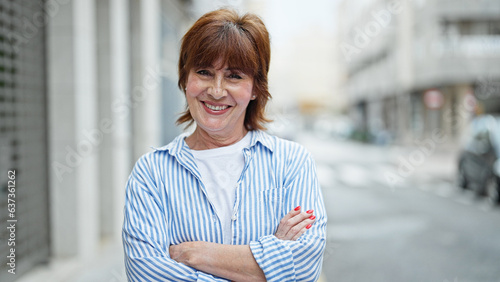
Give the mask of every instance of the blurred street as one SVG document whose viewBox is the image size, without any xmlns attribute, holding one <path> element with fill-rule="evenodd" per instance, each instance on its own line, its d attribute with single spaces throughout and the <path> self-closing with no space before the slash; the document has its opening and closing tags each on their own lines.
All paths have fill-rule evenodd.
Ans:
<svg viewBox="0 0 500 282">
<path fill-rule="evenodd" d="M 395 187 L 390 187 L 386 174 L 397 170 L 401 157 L 407 156 L 410 148 L 382 147 L 342 141 L 333 141 L 308 133 L 303 133 L 295 139 L 314 154 L 329 218 L 328 227 L 328 238 L 323 268 L 324 280 L 337 282 L 358 281 L 403 281 L 407 282 L 438 281 L 462 282 L 500 281 L 500 270 L 497 265 L 500 260 L 500 245 L 497 240 L 500 236 L 500 209 L 492 206 L 485 200 L 468 191 L 462 191 L 453 184 L 455 157 L 452 152 L 436 152 L 428 157 L 423 164 Z"/>
</svg>

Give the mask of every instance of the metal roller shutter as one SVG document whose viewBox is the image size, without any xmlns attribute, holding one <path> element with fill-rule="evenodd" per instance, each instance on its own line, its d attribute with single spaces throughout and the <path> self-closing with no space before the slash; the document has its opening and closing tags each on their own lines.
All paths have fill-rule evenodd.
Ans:
<svg viewBox="0 0 500 282">
<path fill-rule="evenodd" d="M 45 33 L 46 17 L 43 0 L 0 0 L 0 227 L 0 281 L 13 281 L 35 265 L 47 261 L 49 254 L 49 228 L 47 138 L 46 97 L 45 42 Z M 15 170 L 15 212 L 13 218 L 8 210 L 8 194 L 13 194 L 9 191 L 8 170 Z M 15 276 L 9 273 L 9 257 L 11 248 L 15 248 Z M 8 239 L 12 237 L 12 232 L 7 227 L 15 224 L 15 246 L 8 246 Z M 7 222 L 14 219 L 18 222 Z"/>
</svg>

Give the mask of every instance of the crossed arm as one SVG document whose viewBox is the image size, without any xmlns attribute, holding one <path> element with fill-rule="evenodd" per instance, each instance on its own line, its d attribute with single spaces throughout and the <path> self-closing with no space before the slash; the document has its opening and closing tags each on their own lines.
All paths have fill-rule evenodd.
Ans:
<svg viewBox="0 0 500 282">
<path fill-rule="evenodd" d="M 259 266 L 252 253 L 249 245 L 226 245 L 208 242 L 198 241 L 193 242 L 185 242 L 178 245 L 173 245 L 169 247 L 170 256 L 173 260 L 207 273 L 234 281 L 266 281 L 264 273 Z M 311 211 L 303 212 L 298 207 L 291 211 L 281 220 L 277 231 L 275 235 L 278 239 L 285 240 L 297 240 L 314 223 L 315 217 Z"/>
<path fill-rule="evenodd" d="M 306 212 L 291 210 L 280 222 L 276 233 L 260 237 L 246 245 L 224 245 L 197 241 L 183 243 L 173 246 L 167 228 L 170 219 L 166 217 L 161 204 L 163 200 L 156 187 L 157 185 L 152 173 L 148 173 L 148 163 L 144 160 L 140 160 L 134 169 L 127 185 L 123 231 L 123 240 L 126 270 L 129 281 L 225 281 L 229 279 L 239 281 L 251 280 L 255 281 L 266 279 L 270 281 L 314 281 L 319 274 L 325 244 L 326 218 L 323 202 L 313 164 L 302 165 L 301 176 L 284 184 L 292 190 L 310 187 L 306 193 L 298 193 L 284 200 L 286 205 L 297 202 L 316 210 L 318 218 L 316 219 Z M 308 232 L 306 227 L 317 221 Z"/>
</svg>

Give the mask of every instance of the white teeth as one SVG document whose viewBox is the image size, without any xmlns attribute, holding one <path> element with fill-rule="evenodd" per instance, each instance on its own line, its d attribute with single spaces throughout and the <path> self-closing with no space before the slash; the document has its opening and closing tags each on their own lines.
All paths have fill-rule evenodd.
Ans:
<svg viewBox="0 0 500 282">
<path fill-rule="evenodd" d="M 228 108 L 230 106 L 216 106 L 210 105 L 206 103 L 203 103 L 210 109 L 216 111 L 224 110 Z"/>
</svg>

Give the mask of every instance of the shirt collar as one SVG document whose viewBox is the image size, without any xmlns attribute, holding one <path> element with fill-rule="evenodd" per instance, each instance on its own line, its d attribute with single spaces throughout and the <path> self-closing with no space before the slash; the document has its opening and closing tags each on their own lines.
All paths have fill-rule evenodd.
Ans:
<svg viewBox="0 0 500 282">
<path fill-rule="evenodd" d="M 188 147 L 184 140 L 189 134 L 190 133 L 182 133 L 173 140 L 173 141 L 166 145 L 162 147 L 158 148 L 152 147 L 155 151 L 166 151 L 175 156 L 176 155 L 180 152 L 182 151 L 183 147 L 184 146 Z"/>
<path fill-rule="evenodd" d="M 260 130 L 255 130 L 252 135 L 252 139 L 250 143 L 250 148 L 254 146 L 258 143 L 260 143 L 261 144 L 272 152 L 274 151 L 274 143 L 271 136 L 265 132 Z"/>
<path fill-rule="evenodd" d="M 171 155 L 175 156 L 179 153 L 184 150 L 188 150 L 189 149 L 187 145 L 184 140 L 190 133 L 183 133 L 178 136 L 169 144 L 159 148 L 151 147 L 156 151 L 168 151 Z M 268 149 L 272 152 L 274 151 L 274 143 L 271 136 L 265 132 L 260 130 L 254 130 L 252 133 L 252 138 L 250 142 L 249 149 L 259 143 Z"/>
</svg>

